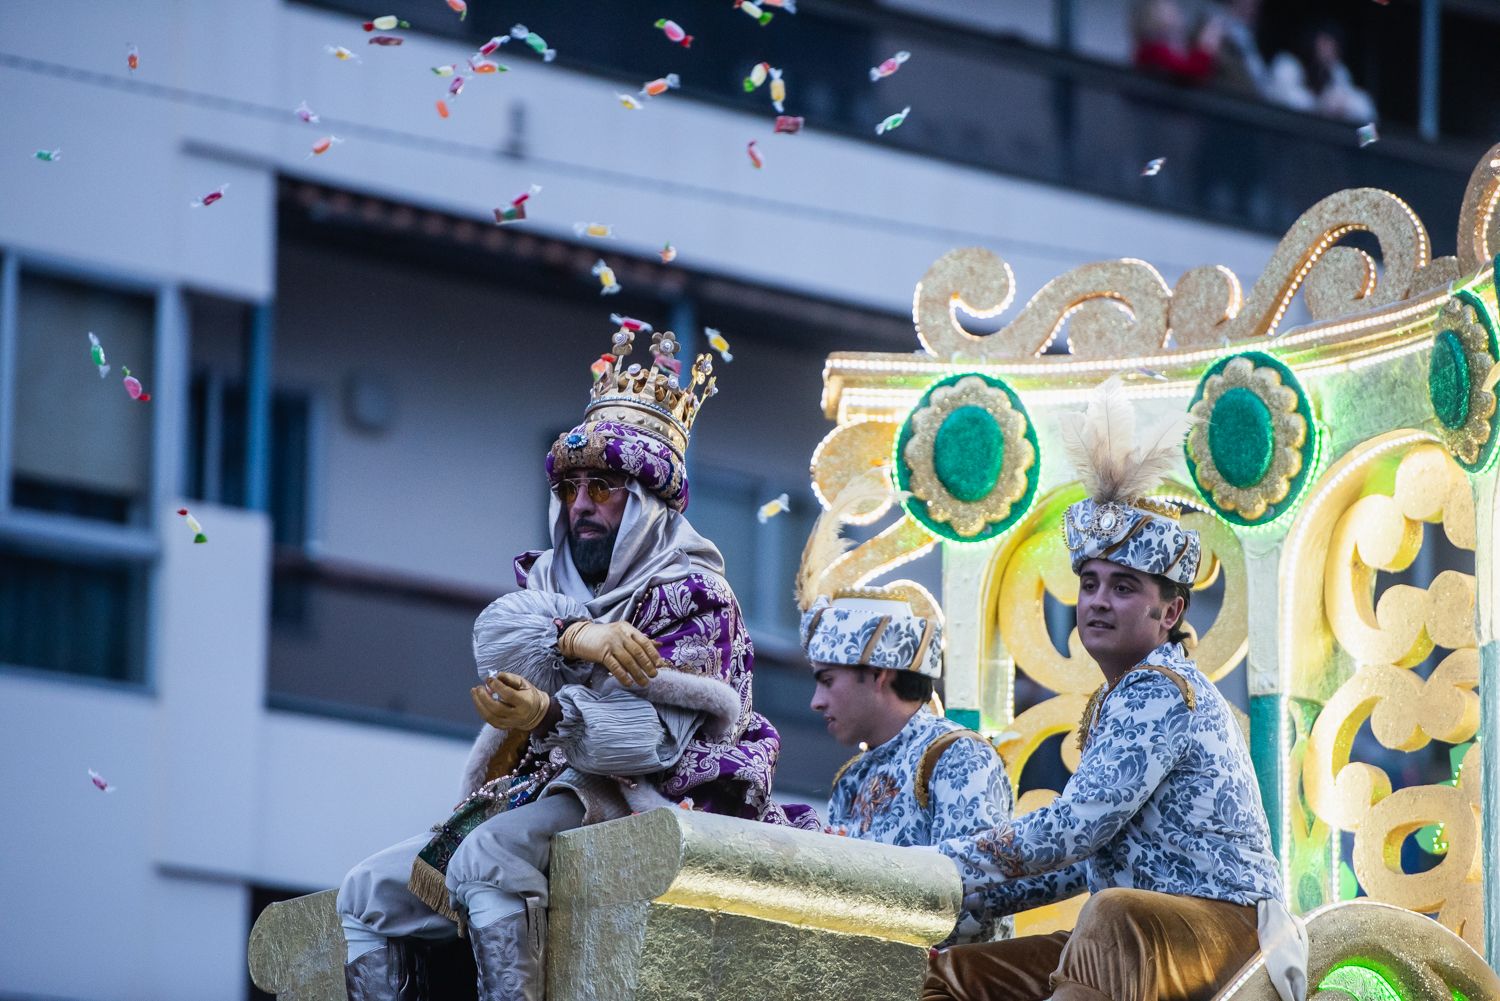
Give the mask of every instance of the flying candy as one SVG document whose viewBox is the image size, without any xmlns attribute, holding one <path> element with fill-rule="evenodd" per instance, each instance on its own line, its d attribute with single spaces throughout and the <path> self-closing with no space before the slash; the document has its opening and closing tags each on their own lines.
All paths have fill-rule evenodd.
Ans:
<svg viewBox="0 0 1500 1001">
<path fill-rule="evenodd" d="M 91 331 L 87 333 L 90 343 L 90 354 L 92 362 L 98 367 L 100 378 L 104 379 L 111 367 L 106 363 L 105 355 L 101 344 L 95 334 Z"/>
<path fill-rule="evenodd" d="M 677 249 L 668 241 L 659 252 L 660 258 L 662 263 L 671 263 L 677 258 Z"/>
<path fill-rule="evenodd" d="M 747 154 L 753 166 L 757 169 L 761 169 L 765 163 L 757 148 L 757 140 L 751 140 L 747 145 Z"/>
<path fill-rule="evenodd" d="M 398 28 L 407 29 L 411 27 L 410 23 L 399 19 L 393 15 L 385 15 L 363 23 L 362 27 L 367 33 L 375 30 L 388 31 Z"/>
<path fill-rule="evenodd" d="M 801 116 L 793 116 L 779 115 L 775 120 L 773 131 L 777 133 L 794 134 L 802 129 L 805 119 Z"/>
<path fill-rule="evenodd" d="M 127 50 L 127 66 L 133 72 L 137 70 L 139 65 L 139 53 L 137 45 L 131 44 Z"/>
<path fill-rule="evenodd" d="M 151 401 L 151 394 L 143 392 L 141 384 L 138 379 L 132 376 L 128 367 L 123 367 L 122 372 L 124 373 L 123 384 L 130 398 L 144 403 Z"/>
<path fill-rule="evenodd" d="M 1372 122 L 1360 127 L 1357 131 L 1357 135 L 1360 149 L 1379 140 L 1379 136 L 1375 123 Z"/>
<path fill-rule="evenodd" d="M 524 220 L 526 216 L 525 203 L 534 195 L 542 190 L 540 185 L 533 184 L 525 191 L 514 198 L 507 207 L 498 207 L 493 210 L 496 224 L 500 225 Z"/>
<path fill-rule="evenodd" d="M 1155 158 L 1147 162 L 1140 172 L 1142 176 L 1148 177 L 1157 175 L 1166 163 L 1166 158 Z"/>
<path fill-rule="evenodd" d="M 321 155 L 327 152 L 333 144 L 344 142 L 340 137 L 330 135 L 321 138 L 312 145 L 309 152 L 308 157 Z"/>
<path fill-rule="evenodd" d="M 193 515 L 185 508 L 180 508 L 177 512 L 179 515 L 184 517 L 189 528 L 194 534 L 193 542 L 196 544 L 202 544 L 208 541 L 207 537 L 203 530 L 201 525 Z"/>
<path fill-rule="evenodd" d="M 633 333 L 649 334 L 655 333 L 652 324 L 630 317 L 612 313 L 609 320 L 621 330 Z"/>
<path fill-rule="evenodd" d="M 88 774 L 94 787 L 102 792 L 111 793 L 117 791 L 117 787 L 113 786 L 98 773 L 92 769 L 88 769 Z"/>
<path fill-rule="evenodd" d="M 213 204 L 223 198 L 230 184 L 226 183 L 205 195 L 200 199 L 191 203 L 191 207 L 205 207 Z"/>
<path fill-rule="evenodd" d="M 910 106 L 906 106 L 901 112 L 889 116 L 876 126 L 875 131 L 877 135 L 881 135 L 888 131 L 894 130 L 902 125 L 910 111 Z"/>
<path fill-rule="evenodd" d="M 765 12 L 755 3 L 745 0 L 734 0 L 734 8 L 740 10 L 757 21 L 762 26 L 766 26 L 772 19 L 774 15 L 769 12 Z"/>
<path fill-rule="evenodd" d="M 530 31 L 522 24 L 517 24 L 511 28 L 511 37 L 523 41 L 543 58 L 543 62 L 550 62 L 555 59 L 556 51 L 548 47 L 544 39 L 539 35 Z"/>
<path fill-rule="evenodd" d="M 478 55 L 487 57 L 510 40 L 509 36 L 493 36 L 490 40 L 478 48 Z"/>
<path fill-rule="evenodd" d="M 1153 369 L 1141 367 L 1126 373 L 1126 377 L 1133 377 L 1147 379 L 1154 381 L 1164 382 L 1169 381 L 1168 377 L 1163 373 Z"/>
<path fill-rule="evenodd" d="M 461 93 L 465 85 L 465 78 L 461 75 L 455 77 L 450 83 L 448 90 L 449 96 L 456 99 Z"/>
<path fill-rule="evenodd" d="M 869 73 L 871 82 L 893 75 L 910 57 L 910 52 L 903 50 L 882 62 L 879 66 L 870 69 Z"/>
<path fill-rule="evenodd" d="M 615 95 L 623 107 L 630 110 L 641 110 L 644 105 L 632 95 L 616 92 Z"/>
<path fill-rule="evenodd" d="M 607 353 L 600 356 L 590 367 L 594 382 L 598 382 L 608 370 L 609 365 L 613 363 L 617 358 L 613 355 Z"/>
<path fill-rule="evenodd" d="M 752 92 L 764 83 L 771 69 L 770 64 L 766 62 L 761 62 L 752 67 L 750 74 L 743 80 L 743 88 L 746 93 Z"/>
<path fill-rule="evenodd" d="M 459 14 L 461 22 L 466 18 L 468 7 L 466 0 L 446 0 L 448 6 L 455 12 Z"/>
<path fill-rule="evenodd" d="M 472 56 L 468 61 L 468 65 L 473 72 L 480 75 L 485 75 L 508 71 L 508 67 L 498 63 L 482 58 L 476 59 Z"/>
<path fill-rule="evenodd" d="M 603 259 L 599 259 L 591 270 L 591 274 L 599 278 L 601 289 L 601 296 L 616 294 L 621 291 L 621 287 L 618 283 L 614 272 Z"/>
<path fill-rule="evenodd" d="M 319 117 L 309 106 L 304 99 L 295 110 L 294 108 L 294 113 L 303 123 L 316 123 L 320 121 Z"/>
<path fill-rule="evenodd" d="M 343 46 L 324 45 L 324 51 L 342 61 L 359 61 L 358 55 Z"/>
<path fill-rule="evenodd" d="M 40 161 L 47 162 L 55 162 L 59 160 L 61 156 L 61 149 L 48 150 L 41 149 L 34 152 L 34 158 Z"/>
<path fill-rule="evenodd" d="M 616 239 L 612 224 L 608 224 L 576 222 L 573 226 L 576 235 L 581 237 L 585 236 L 603 239 Z"/>
<path fill-rule="evenodd" d="M 782 70 L 778 68 L 771 68 L 770 73 L 770 96 L 773 106 L 779 114 L 784 112 L 784 102 L 786 94 L 786 86 L 782 76 Z"/>
<path fill-rule="evenodd" d="M 674 21 L 667 19 L 659 19 L 655 22 L 654 27 L 663 31 L 669 41 L 680 44 L 685 48 L 690 47 L 694 37 L 685 33 L 684 29 Z"/>
<path fill-rule="evenodd" d="M 796 14 L 796 0 L 761 0 L 766 6 L 775 7 L 784 11 L 790 14 Z"/>
<path fill-rule="evenodd" d="M 457 64 L 448 64 L 450 65 L 432 67 L 431 70 L 435 75 L 442 77 L 448 77 L 453 75 L 457 68 Z"/>
<path fill-rule="evenodd" d="M 446 101 L 440 99 L 435 102 L 436 109 L 440 118 L 447 119 L 451 115 Z"/>
<path fill-rule="evenodd" d="M 680 79 L 676 73 L 670 73 L 663 77 L 647 82 L 643 87 L 640 93 L 645 96 L 652 97 L 665 93 L 669 89 L 677 89 L 680 85 Z"/>
<path fill-rule="evenodd" d="M 404 43 L 403 37 L 392 35 L 378 35 L 370 38 L 367 43 L 384 46 L 398 46 Z"/>
<path fill-rule="evenodd" d="M 760 506 L 757 515 L 757 519 L 760 524 L 765 524 L 772 518 L 789 510 L 789 495 L 784 493 L 776 498 Z"/>
<path fill-rule="evenodd" d="M 709 345 L 720 354 L 723 361 L 727 363 L 733 360 L 729 344 L 718 329 L 710 327 L 705 327 L 704 332 Z"/>
</svg>

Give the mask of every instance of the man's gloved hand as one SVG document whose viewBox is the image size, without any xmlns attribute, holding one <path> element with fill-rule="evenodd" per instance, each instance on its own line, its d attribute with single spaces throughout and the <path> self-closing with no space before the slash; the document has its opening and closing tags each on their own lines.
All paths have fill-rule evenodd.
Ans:
<svg viewBox="0 0 1500 1001">
<path fill-rule="evenodd" d="M 567 658 L 594 662 L 604 667 L 624 686 L 644 686 L 665 664 L 651 639 L 628 622 L 621 621 L 606 623 L 579 621 L 569 626 L 558 639 L 558 650 Z"/>
<path fill-rule="evenodd" d="M 518 675 L 510 673 L 499 673 L 487 679 L 486 684 L 471 688 L 471 696 L 479 713 L 486 722 L 499 729 L 534 730 L 546 716 L 551 701 L 548 695 Z"/>
</svg>

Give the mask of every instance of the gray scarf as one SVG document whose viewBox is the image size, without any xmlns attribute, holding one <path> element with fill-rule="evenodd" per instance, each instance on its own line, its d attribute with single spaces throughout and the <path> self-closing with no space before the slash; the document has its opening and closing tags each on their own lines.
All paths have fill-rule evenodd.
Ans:
<svg viewBox="0 0 1500 1001">
<path fill-rule="evenodd" d="M 682 578 L 696 571 L 723 576 L 723 558 L 713 543 L 696 532 L 683 514 L 671 509 L 656 496 L 644 490 L 635 478 L 626 481 L 629 493 L 606 577 L 596 592 L 580 578 L 568 548 L 566 514 L 555 494 L 549 503 L 553 548 L 538 557 L 527 579 L 527 589 L 565 594 L 583 603 L 595 621 L 618 621 L 628 618 L 647 589 Z"/>
</svg>

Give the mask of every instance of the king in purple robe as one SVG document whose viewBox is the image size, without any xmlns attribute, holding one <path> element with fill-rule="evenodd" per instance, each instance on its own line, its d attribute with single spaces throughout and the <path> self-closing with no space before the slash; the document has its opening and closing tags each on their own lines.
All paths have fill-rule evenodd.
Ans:
<svg viewBox="0 0 1500 1001">
<path fill-rule="evenodd" d="M 752 644 L 717 548 L 687 522 L 686 448 L 700 405 L 716 391 L 710 355 L 700 356 L 683 379 L 672 332 L 653 335 L 650 364 L 626 363 L 636 334 L 621 328 L 596 382 L 582 424 L 558 438 L 546 457 L 553 548 L 516 558 L 518 589 L 495 600 L 474 623 L 474 649 L 479 682 L 470 693 L 485 724 L 464 767 L 459 810 L 435 829 L 375 854 L 349 871 L 337 902 L 348 947 L 346 981 L 351 1001 L 421 998 L 412 945 L 467 934 L 476 957 L 480 1001 L 540 1001 L 544 992 L 548 863 L 553 834 L 667 804 L 816 829 L 815 815 L 782 809 L 769 796 L 781 740 L 773 726 L 751 708 Z"/>
</svg>

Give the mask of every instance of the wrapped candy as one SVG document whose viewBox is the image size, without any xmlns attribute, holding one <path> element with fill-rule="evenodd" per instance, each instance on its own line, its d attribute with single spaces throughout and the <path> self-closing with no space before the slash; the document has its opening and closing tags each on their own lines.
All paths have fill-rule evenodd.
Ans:
<svg viewBox="0 0 1500 1001">
<path fill-rule="evenodd" d="M 454 12 L 459 14 L 461 22 L 466 18 L 468 7 L 466 0 L 446 0 L 447 4 Z"/>
<path fill-rule="evenodd" d="M 632 95 L 616 92 L 615 95 L 623 107 L 629 110 L 641 110 L 643 107 L 642 103 Z"/>
<path fill-rule="evenodd" d="M 786 86 L 782 76 L 782 70 L 778 68 L 771 68 L 770 73 L 770 96 L 773 106 L 778 113 L 785 112 L 784 103 L 786 92 Z"/>
<path fill-rule="evenodd" d="M 754 65 L 749 74 L 743 81 L 744 92 L 749 93 L 759 88 L 766 80 L 771 69 L 770 63 L 761 62 Z"/>
<path fill-rule="evenodd" d="M 57 149 L 51 150 L 41 149 L 34 152 L 34 158 L 40 161 L 47 162 L 55 162 L 61 159 L 61 150 Z"/>
<path fill-rule="evenodd" d="M 691 47 L 693 36 L 688 34 L 676 22 L 669 19 L 658 19 L 653 26 L 663 32 L 669 41 L 679 44 L 686 48 Z"/>
<path fill-rule="evenodd" d="M 525 203 L 534 195 L 542 190 L 540 185 L 533 184 L 528 189 L 517 196 L 505 207 L 498 207 L 494 209 L 495 221 L 497 225 L 521 221 L 526 218 Z"/>
<path fill-rule="evenodd" d="M 610 317 L 611 322 L 615 324 L 619 330 L 628 332 L 632 335 L 638 333 L 651 334 L 655 332 L 652 324 L 630 317 L 612 313 Z"/>
<path fill-rule="evenodd" d="M 359 61 L 359 57 L 352 51 L 342 46 L 324 45 L 324 51 L 341 61 Z"/>
<path fill-rule="evenodd" d="M 448 92 L 449 96 L 456 99 L 461 93 L 465 85 L 465 78 L 460 75 L 453 78 L 448 88 Z"/>
<path fill-rule="evenodd" d="M 542 57 L 544 62 L 551 62 L 555 59 L 556 51 L 548 46 L 542 37 L 526 28 L 522 23 L 513 26 L 510 33 L 512 38 L 522 41 Z"/>
<path fill-rule="evenodd" d="M 879 66 L 871 68 L 869 72 L 871 82 L 893 75 L 910 57 L 910 52 L 902 50 L 896 53 L 891 57 L 883 61 Z"/>
<path fill-rule="evenodd" d="M 796 134 L 802 129 L 805 119 L 801 116 L 792 116 L 780 115 L 775 118 L 773 132 L 780 134 Z"/>
<path fill-rule="evenodd" d="M 1357 131 L 1357 135 L 1359 147 L 1362 148 L 1378 141 L 1379 137 L 1376 124 L 1372 122 L 1360 127 Z"/>
<path fill-rule="evenodd" d="M 88 769 L 88 775 L 93 786 L 101 792 L 110 793 L 117 791 L 117 788 L 111 784 L 101 775 L 93 769 Z"/>
<path fill-rule="evenodd" d="M 139 51 L 136 45 L 130 44 L 127 49 L 127 65 L 129 70 L 133 72 L 137 70 L 139 65 Z"/>
<path fill-rule="evenodd" d="M 294 108 L 294 113 L 303 123 L 318 123 L 320 120 L 318 115 L 313 111 L 304 99 L 295 110 Z"/>
<path fill-rule="evenodd" d="M 450 110 L 445 100 L 439 99 L 435 103 L 436 110 L 440 118 L 447 119 L 450 115 Z"/>
<path fill-rule="evenodd" d="M 764 162 L 763 158 L 758 150 L 758 144 L 756 140 L 751 140 L 747 145 L 747 154 L 753 166 L 757 169 L 763 168 Z"/>
<path fill-rule="evenodd" d="M 384 31 L 394 30 L 398 28 L 407 29 L 411 27 L 410 23 L 400 19 L 393 15 L 384 15 L 362 23 L 363 31 L 370 32 L 377 30 Z"/>
<path fill-rule="evenodd" d="M 1141 171 L 1141 176 L 1148 177 L 1155 176 L 1160 172 L 1166 161 L 1165 156 L 1148 161 Z"/>
<path fill-rule="evenodd" d="M 342 138 L 332 135 L 322 137 L 311 146 L 308 157 L 317 156 L 321 155 L 327 152 L 334 144 L 343 142 Z"/>
<path fill-rule="evenodd" d="M 673 262 L 677 256 L 677 249 L 668 241 L 659 252 L 661 262 L 665 264 Z"/>
<path fill-rule="evenodd" d="M 789 510 L 789 495 L 784 493 L 776 498 L 760 506 L 757 515 L 757 519 L 760 524 L 765 524 L 772 518 Z"/>
<path fill-rule="evenodd" d="M 893 130 L 901 126 L 904 122 L 911 109 L 908 105 L 900 112 L 890 115 L 876 126 L 875 131 L 877 135 L 883 135 L 885 132 Z"/>
<path fill-rule="evenodd" d="M 612 239 L 616 238 L 611 224 L 602 224 L 594 222 L 575 222 L 573 228 L 577 236 L 604 239 Z"/>
<path fill-rule="evenodd" d="M 442 77 L 449 77 L 453 76 L 457 69 L 457 64 L 448 64 L 450 65 L 432 67 L 431 70 L 435 75 Z"/>
<path fill-rule="evenodd" d="M 377 35 L 368 40 L 369 44 L 385 46 L 398 46 L 404 43 L 403 37 L 392 35 Z"/>
<path fill-rule="evenodd" d="M 591 274 L 599 279 L 601 287 L 601 295 L 608 295 L 617 294 L 621 291 L 621 287 L 618 283 L 614 272 L 603 259 L 599 259 L 591 270 Z"/>
<path fill-rule="evenodd" d="M 184 517 L 189 528 L 194 534 L 193 542 L 196 544 L 205 544 L 208 540 L 200 524 L 197 520 L 186 508 L 180 508 L 177 512 L 180 516 Z"/>
<path fill-rule="evenodd" d="M 653 97 L 661 95 L 669 89 L 677 89 L 680 85 L 680 79 L 676 73 L 670 73 L 663 77 L 647 82 L 641 90 L 641 94 L 648 97 Z"/>
<path fill-rule="evenodd" d="M 223 198 L 229 186 L 227 182 L 205 195 L 201 198 L 191 203 L 191 207 L 205 207 L 213 204 Z"/>
<path fill-rule="evenodd" d="M 478 75 L 488 75 L 508 71 L 508 67 L 493 61 L 482 58 L 470 57 L 467 62 L 471 71 Z"/>
<path fill-rule="evenodd" d="M 494 36 L 488 41 L 479 47 L 478 54 L 486 57 L 492 54 L 500 47 L 505 44 L 510 40 L 509 35 L 505 36 Z"/>
<path fill-rule="evenodd" d="M 608 371 L 610 365 L 617 361 L 616 356 L 607 353 L 600 356 L 595 362 L 591 364 L 590 369 L 594 382 L 598 382 Z"/>
<path fill-rule="evenodd" d="M 760 0 L 760 2 L 769 7 L 775 7 L 789 14 L 796 14 L 796 0 Z"/>
<path fill-rule="evenodd" d="M 724 363 L 732 362 L 733 358 L 729 344 L 718 329 L 707 326 L 704 330 L 706 339 L 711 347 L 719 353 Z"/>
<path fill-rule="evenodd" d="M 90 342 L 90 356 L 92 361 L 98 369 L 101 380 L 108 374 L 110 367 L 107 363 L 102 346 L 96 335 L 91 330 L 87 335 Z"/>
<path fill-rule="evenodd" d="M 131 399 L 144 403 L 149 402 L 151 398 L 150 394 L 144 392 L 140 381 L 131 375 L 129 367 L 123 367 L 123 385 Z"/>
<path fill-rule="evenodd" d="M 762 26 L 769 24 L 773 17 L 772 13 L 763 11 L 758 5 L 750 0 L 734 0 L 734 7 L 757 21 Z"/>
</svg>

